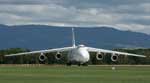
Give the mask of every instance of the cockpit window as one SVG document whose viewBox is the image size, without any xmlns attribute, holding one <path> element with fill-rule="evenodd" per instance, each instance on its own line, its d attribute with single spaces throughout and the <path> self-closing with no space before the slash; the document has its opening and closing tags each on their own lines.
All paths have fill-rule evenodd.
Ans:
<svg viewBox="0 0 150 83">
<path fill-rule="evenodd" d="M 84 45 L 80 45 L 77 47 L 84 47 Z"/>
</svg>

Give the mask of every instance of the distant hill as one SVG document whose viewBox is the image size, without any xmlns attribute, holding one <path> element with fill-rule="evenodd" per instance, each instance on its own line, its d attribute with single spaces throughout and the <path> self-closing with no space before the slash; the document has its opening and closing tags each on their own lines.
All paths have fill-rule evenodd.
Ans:
<svg viewBox="0 0 150 83">
<path fill-rule="evenodd" d="M 0 49 L 15 48 L 27 48 L 32 50 L 36 50 L 43 49 L 67 46 L 71 46 L 72 41 L 71 43 L 72 38 L 71 33 L 71 28 L 69 27 L 59 27 L 55 26 L 37 25 L 26 25 L 12 26 L 0 25 Z M 75 29 L 76 39 L 76 43 L 79 44 L 83 44 L 88 46 L 92 46 L 94 47 L 111 49 L 112 48 L 133 48 L 140 47 L 149 48 L 150 46 L 150 35 L 147 35 L 143 33 L 140 33 L 128 31 L 122 31 L 109 27 L 91 27 L 89 28 L 77 28 Z"/>
</svg>

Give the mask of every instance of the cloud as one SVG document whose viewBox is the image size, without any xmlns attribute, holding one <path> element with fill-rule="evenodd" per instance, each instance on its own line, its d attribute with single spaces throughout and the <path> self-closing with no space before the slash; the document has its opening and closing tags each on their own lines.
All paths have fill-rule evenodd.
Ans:
<svg viewBox="0 0 150 83">
<path fill-rule="evenodd" d="M 13 5 L 11 4 L 16 5 L 28 5 L 41 4 L 45 4 L 58 3 L 64 0 L 56 0 L 58 1 L 52 0 L 42 0 L 44 1 L 40 0 L 0 0 L 0 4 L 6 4 L 4 5 L 9 4 Z"/>
<path fill-rule="evenodd" d="M 1 18 L 0 23 L 3 24 L 13 25 L 28 24 L 44 24 L 48 25 L 69 26 L 100 26 L 102 25 L 115 26 L 115 28 L 123 30 L 130 30 L 134 31 L 147 33 L 150 34 L 150 31 L 146 31 L 150 28 L 150 1 L 148 0 L 123 0 L 125 1 L 119 0 L 112 0 L 108 1 L 104 0 L 0 0 L 0 20 Z"/>
</svg>

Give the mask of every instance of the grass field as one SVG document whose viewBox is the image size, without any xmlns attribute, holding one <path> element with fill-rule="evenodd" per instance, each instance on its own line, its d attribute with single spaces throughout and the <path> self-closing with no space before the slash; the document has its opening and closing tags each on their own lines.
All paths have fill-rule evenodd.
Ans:
<svg viewBox="0 0 150 83">
<path fill-rule="evenodd" d="M 74 66 L 70 67 L 64 66 L 58 66 L 40 65 L 0 65 L 0 83 L 150 83 L 150 66 L 117 66 L 115 71 L 110 68 L 113 66 L 94 66 L 82 67 Z"/>
</svg>

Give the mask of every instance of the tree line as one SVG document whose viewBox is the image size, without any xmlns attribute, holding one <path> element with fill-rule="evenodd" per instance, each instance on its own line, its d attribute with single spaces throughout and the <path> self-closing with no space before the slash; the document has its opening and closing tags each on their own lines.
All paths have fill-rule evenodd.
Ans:
<svg viewBox="0 0 150 83">
<path fill-rule="evenodd" d="M 67 55 L 67 52 L 63 52 L 60 54 L 64 55 L 60 60 L 55 59 L 55 58 L 56 53 L 54 52 L 55 53 L 50 53 L 44 54 L 48 57 L 47 58 L 44 62 L 39 61 L 39 55 L 41 54 L 36 54 L 28 55 L 18 56 L 6 57 L 3 55 L 18 53 L 23 52 L 27 52 L 31 51 L 29 49 L 15 48 L 9 48 L 11 49 L 0 50 L 0 64 L 66 64 L 67 62 L 67 56 L 64 56 Z M 150 49 L 113 49 L 117 51 L 118 51 L 131 53 L 143 55 L 148 56 L 145 58 L 143 58 L 131 56 L 123 56 L 121 54 L 116 62 L 113 62 L 111 59 L 111 54 L 107 54 L 103 56 L 103 60 L 97 60 L 96 57 L 96 53 L 90 53 L 90 59 L 89 64 L 146 64 L 144 65 L 150 64 L 150 56 L 149 58 L 150 53 Z"/>
</svg>

